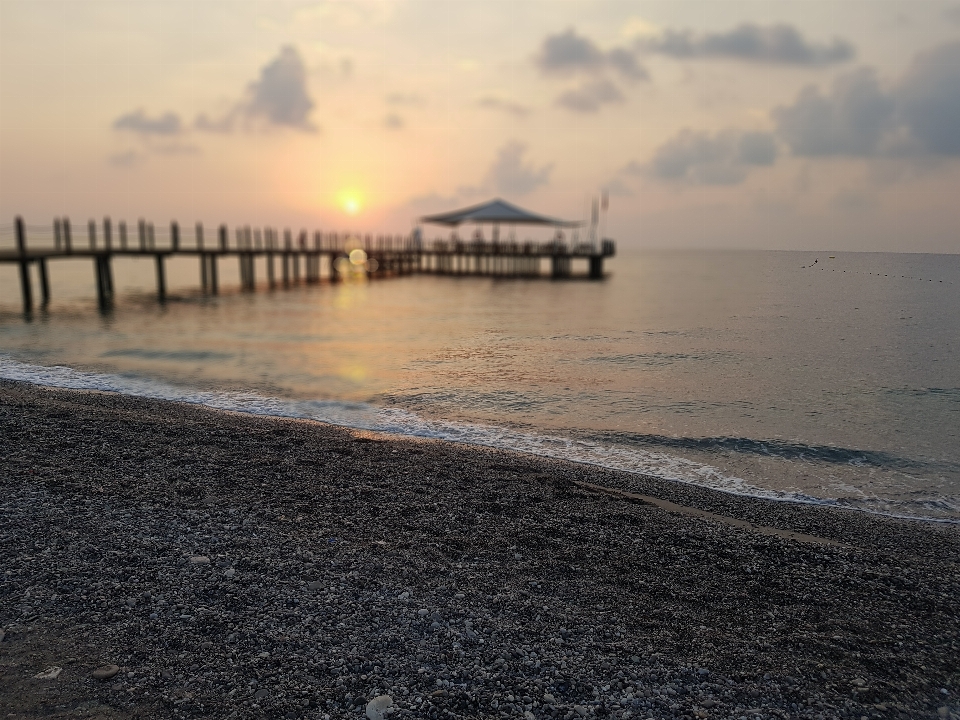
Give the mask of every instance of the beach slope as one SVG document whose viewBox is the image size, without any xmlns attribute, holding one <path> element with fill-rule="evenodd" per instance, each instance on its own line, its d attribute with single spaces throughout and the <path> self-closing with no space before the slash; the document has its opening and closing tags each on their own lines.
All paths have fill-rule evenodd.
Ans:
<svg viewBox="0 0 960 720">
<path fill-rule="evenodd" d="M 390 695 L 395 717 L 882 718 L 960 717 L 960 530 L 956 526 L 889 519 L 846 511 L 745 498 L 598 468 L 436 441 L 379 436 L 311 422 L 244 416 L 185 405 L 0 382 L 0 561 L 0 716 L 55 717 L 358 718 L 375 695 Z M 116 675 L 98 680 L 90 673 L 104 665 L 117 665 Z"/>
</svg>

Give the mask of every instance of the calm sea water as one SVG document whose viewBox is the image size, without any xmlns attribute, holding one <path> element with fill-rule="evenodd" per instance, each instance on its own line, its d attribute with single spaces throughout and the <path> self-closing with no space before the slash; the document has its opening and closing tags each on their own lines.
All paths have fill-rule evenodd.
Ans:
<svg viewBox="0 0 960 720">
<path fill-rule="evenodd" d="M 196 261 L 171 262 L 172 300 L 160 308 L 152 298 L 153 267 L 144 260 L 117 261 L 114 272 L 120 295 L 113 313 L 102 317 L 95 309 L 92 269 L 87 262 L 52 263 L 53 304 L 29 323 L 20 315 L 17 279 L 11 267 L 0 268 L 0 376 L 62 386 L 108 389 L 146 396 L 180 399 L 249 412 L 316 418 L 354 427 L 453 439 L 585 461 L 745 493 L 799 501 L 833 503 L 881 513 L 959 521 L 960 510 L 960 256 L 762 252 L 623 252 L 609 263 L 605 282 L 501 280 L 420 276 L 250 293 L 227 292 L 214 299 L 199 297 Z M 236 282 L 233 263 L 224 262 L 221 284 Z"/>
</svg>

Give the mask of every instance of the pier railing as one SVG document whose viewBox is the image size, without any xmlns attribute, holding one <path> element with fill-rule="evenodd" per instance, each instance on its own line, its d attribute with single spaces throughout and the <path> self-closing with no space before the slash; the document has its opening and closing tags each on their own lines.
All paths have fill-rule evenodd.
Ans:
<svg viewBox="0 0 960 720">
<path fill-rule="evenodd" d="M 549 277 L 560 279 L 572 277 L 572 262 L 578 258 L 587 261 L 586 278 L 603 278 L 603 260 L 616 254 L 614 240 L 566 243 L 562 238 L 544 242 L 476 238 L 467 240 L 457 238 L 424 240 L 418 235 L 377 235 L 252 227 L 247 225 L 229 228 L 225 225 L 211 227 L 198 223 L 186 229 L 175 221 L 161 226 L 141 219 L 130 225 L 123 221 L 115 223 L 109 218 L 76 226 L 67 218 L 57 218 L 49 225 L 29 225 L 19 217 L 11 224 L 0 224 L 0 263 L 18 264 L 24 311 L 31 312 L 34 301 L 31 269 L 35 267 L 42 305 L 51 299 L 47 263 L 55 259 L 85 258 L 94 260 L 96 290 L 101 307 L 109 307 L 114 298 L 112 260 L 117 257 L 143 257 L 155 261 L 158 300 L 167 299 L 165 259 L 175 256 L 194 256 L 200 259 L 200 282 L 202 293 L 218 294 L 218 259 L 233 256 L 239 259 L 241 288 L 255 290 L 258 259 L 264 267 L 268 287 L 325 280 L 336 282 L 357 273 L 371 278 L 417 273 L 526 277 L 543 276 L 543 261 L 549 261 Z"/>
</svg>

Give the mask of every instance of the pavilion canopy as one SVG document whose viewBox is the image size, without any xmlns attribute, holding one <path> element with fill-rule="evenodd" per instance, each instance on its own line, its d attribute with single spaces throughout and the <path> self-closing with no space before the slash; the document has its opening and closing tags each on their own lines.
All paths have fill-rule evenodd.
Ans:
<svg viewBox="0 0 960 720">
<path fill-rule="evenodd" d="M 446 213 L 424 216 L 420 218 L 421 222 L 452 226 L 457 226 L 463 223 L 523 224 L 540 225 L 546 225 L 558 227 L 572 227 L 579 226 L 581 222 L 567 221 L 533 213 L 499 199 L 495 199 L 489 202 Z"/>
</svg>

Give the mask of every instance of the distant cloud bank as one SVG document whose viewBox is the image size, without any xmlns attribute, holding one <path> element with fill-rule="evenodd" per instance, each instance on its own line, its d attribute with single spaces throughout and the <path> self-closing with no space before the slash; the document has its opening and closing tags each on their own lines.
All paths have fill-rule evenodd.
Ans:
<svg viewBox="0 0 960 720">
<path fill-rule="evenodd" d="M 909 159 L 960 157 L 960 41 L 941 45 L 919 55 L 899 80 L 884 82 L 873 68 L 859 68 L 837 76 L 827 91 L 812 84 L 802 89 L 792 103 L 771 110 L 772 132 L 745 132 L 732 129 L 715 134 L 687 129 L 659 147 L 648 164 L 632 162 L 621 171 L 628 174 L 640 174 L 664 181 L 714 185 L 741 183 L 753 168 L 772 165 L 779 156 L 778 145 L 786 146 L 793 156 L 809 158 L 830 157 Z"/>
<path fill-rule="evenodd" d="M 690 30 L 667 30 L 657 36 L 645 37 L 637 41 L 637 47 L 642 50 L 666 55 L 676 58 L 722 58 L 761 63 L 810 66 L 821 66 L 845 62 L 855 58 L 855 49 L 850 42 L 837 38 L 827 43 L 809 41 L 794 26 L 783 24 L 767 26 L 745 23 L 725 32 L 698 34 Z"/>
</svg>

